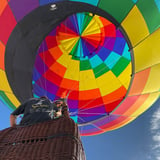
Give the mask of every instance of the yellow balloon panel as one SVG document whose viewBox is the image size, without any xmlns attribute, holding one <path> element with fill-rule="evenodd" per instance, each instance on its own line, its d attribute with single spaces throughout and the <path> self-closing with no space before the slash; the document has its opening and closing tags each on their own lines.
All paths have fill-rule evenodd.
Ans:
<svg viewBox="0 0 160 160">
<path fill-rule="evenodd" d="M 134 6 L 132 10 L 130 11 L 128 15 L 124 20 L 121 25 L 122 25 L 122 26 L 125 30 L 133 47 L 135 46 L 142 40 L 147 36 L 149 35 L 149 33 L 146 22 L 141 13 L 137 7 L 138 6 Z"/>
<path fill-rule="evenodd" d="M 80 38 L 77 36 L 76 37 L 68 39 L 62 40 L 61 39 L 61 43 L 64 45 L 61 45 L 61 46 L 65 52 L 66 51 L 68 53 L 70 53 L 72 49 Z"/>
<path fill-rule="evenodd" d="M 11 102 L 12 103 L 13 103 L 16 108 L 20 105 L 20 103 L 17 99 L 14 94 L 12 94 L 5 92 L 7 93 L 5 93 L 7 97 L 8 97 Z"/>
<path fill-rule="evenodd" d="M 59 56 L 59 59 L 56 61 L 58 62 L 67 68 L 68 64 L 72 63 L 71 62 L 71 57 L 65 54 L 62 54 L 60 58 Z"/>
<path fill-rule="evenodd" d="M 100 18 L 103 18 L 98 16 L 98 15 L 95 15 L 94 18 L 100 27 L 101 29 L 104 25 L 100 19 Z M 107 22 L 105 23 L 110 24 L 111 22 L 106 20 Z M 108 23 L 107 22 L 108 22 Z"/>
<path fill-rule="evenodd" d="M 8 99 L 14 106 L 18 106 L 20 103 L 19 102 L 13 93 L 9 85 L 6 75 L 4 71 L 0 69 L 0 91 L 3 91 L 5 95 L 6 95 Z"/>
<path fill-rule="evenodd" d="M 138 72 L 154 65 L 160 63 L 160 58 L 159 54 L 160 50 L 160 28 L 157 30 L 142 42 L 137 46 L 134 48 L 134 52 L 135 68 L 135 72 Z"/>
<path fill-rule="evenodd" d="M 132 69 L 131 62 L 127 67 L 118 77 L 118 78 L 122 85 L 124 85 L 124 86 L 127 90 L 130 83 L 130 78 L 129 80 L 128 76 L 131 72 Z"/>
<path fill-rule="evenodd" d="M 83 36 L 89 35 L 93 33 L 96 34 L 97 33 L 101 33 L 100 27 L 98 22 L 97 24 L 97 21 L 95 21 L 94 17 L 89 24 L 83 32 L 82 35 Z"/>
<path fill-rule="evenodd" d="M 99 87 L 102 97 L 103 96 L 108 94 L 121 87 L 121 83 L 120 82 L 110 70 L 109 72 L 108 72 L 104 74 L 100 77 L 96 79 L 98 87 Z"/>
<path fill-rule="evenodd" d="M 65 73 L 64 78 L 75 80 L 79 81 L 79 69 L 80 71 L 79 66 L 79 61 L 77 61 L 71 60 L 68 66 L 67 65 L 67 69 Z"/>
<path fill-rule="evenodd" d="M 4 91 L 5 92 L 12 93 L 12 91 L 10 87 L 7 79 L 6 74 L 3 70 L 0 69 L 0 90 Z"/>
<path fill-rule="evenodd" d="M 97 85 L 93 71 L 94 70 L 88 70 L 84 71 L 80 71 L 80 76 L 79 89 L 82 90 L 89 90 L 97 88 Z"/>
<path fill-rule="evenodd" d="M 160 73 L 159 75 L 160 71 L 160 64 L 158 64 L 153 66 L 152 65 L 150 72 L 147 82 L 143 91 L 142 94 L 148 93 L 155 92 L 159 91 L 160 87 L 160 81 L 159 83 L 160 77 Z"/>
</svg>

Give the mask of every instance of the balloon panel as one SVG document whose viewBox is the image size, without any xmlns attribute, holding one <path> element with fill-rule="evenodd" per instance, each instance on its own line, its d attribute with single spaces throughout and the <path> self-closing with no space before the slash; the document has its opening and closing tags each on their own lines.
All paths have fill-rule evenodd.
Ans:
<svg viewBox="0 0 160 160">
<path fill-rule="evenodd" d="M 136 5 L 132 9 L 125 18 L 121 24 L 125 30 L 127 34 L 128 36 L 129 34 L 129 39 L 133 47 L 134 47 L 140 42 L 144 40 L 144 37 L 147 37 L 149 35 L 149 31 L 146 23 L 143 16 L 142 15 L 142 14 Z"/>
<path fill-rule="evenodd" d="M 157 2 L 159 1 L 153 0 L 146 0 L 146 1 L 144 4 L 143 1 L 139 1 L 137 4 L 137 6 L 139 9 L 144 18 L 147 25 L 150 33 L 154 32 L 158 27 L 160 24 L 160 3 Z M 150 9 L 151 8 L 153 9 Z"/>
<path fill-rule="evenodd" d="M 110 1 L 103 0 L 99 1 L 98 7 L 99 7 L 106 11 L 112 16 L 113 16 L 120 24 L 127 15 L 132 8 L 134 4 L 135 3 L 131 0 L 123 0 L 119 1 L 115 0 Z M 115 9 L 113 10 L 111 6 L 114 6 Z"/>
<path fill-rule="evenodd" d="M 158 54 L 157 54 L 159 51 L 160 47 L 159 43 L 160 37 L 160 29 L 158 29 L 148 37 L 141 42 L 141 44 L 137 45 L 134 49 L 134 56 L 136 61 L 135 62 L 135 72 L 138 72 L 145 69 L 153 66 L 154 65 L 159 64 L 160 60 L 160 58 Z M 144 61 L 141 61 L 142 57 Z"/>
<path fill-rule="evenodd" d="M 17 22 L 19 22 L 23 17 L 29 13 L 34 9 L 39 6 L 39 1 L 37 0 L 31 1 L 33 0 L 22 0 L 24 1 L 18 0 L 10 0 L 8 5 L 12 11 L 11 13 L 15 13 L 13 14 Z"/>
</svg>

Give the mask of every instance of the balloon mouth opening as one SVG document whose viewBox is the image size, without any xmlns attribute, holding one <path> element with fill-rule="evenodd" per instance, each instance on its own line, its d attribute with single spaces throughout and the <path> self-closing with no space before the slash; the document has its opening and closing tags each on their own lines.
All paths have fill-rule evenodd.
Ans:
<svg viewBox="0 0 160 160">
<path fill-rule="evenodd" d="M 62 92 L 65 90 L 72 91 L 68 98 L 69 111 L 71 116 L 77 123 L 82 124 L 88 123 L 104 117 L 108 117 L 111 113 L 124 99 L 130 84 L 132 68 L 131 65 L 131 56 L 129 51 L 129 47 L 122 33 L 112 22 L 105 18 L 98 15 L 86 12 L 78 13 L 69 16 L 49 33 L 42 42 L 37 52 L 33 75 L 33 90 L 35 96 L 40 96 L 41 94 L 45 94 L 53 100 L 59 98 Z"/>
</svg>

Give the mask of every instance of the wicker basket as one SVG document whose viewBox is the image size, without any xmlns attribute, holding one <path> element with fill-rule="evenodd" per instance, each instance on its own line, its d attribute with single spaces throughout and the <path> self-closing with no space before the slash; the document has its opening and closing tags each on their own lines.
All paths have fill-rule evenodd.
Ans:
<svg viewBox="0 0 160 160">
<path fill-rule="evenodd" d="M 28 126 L 21 126 L 13 127 L 5 129 L 2 131 L 0 131 L 0 160 L 85 160 L 85 156 L 83 148 L 81 141 L 79 132 L 77 124 L 70 118 L 66 117 L 61 117 L 61 118 L 32 125 Z"/>
</svg>

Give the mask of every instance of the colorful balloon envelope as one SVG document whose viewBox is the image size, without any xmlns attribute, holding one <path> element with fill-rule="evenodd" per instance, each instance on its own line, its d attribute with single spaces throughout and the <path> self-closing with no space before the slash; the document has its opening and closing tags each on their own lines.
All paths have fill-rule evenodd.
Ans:
<svg viewBox="0 0 160 160">
<path fill-rule="evenodd" d="M 124 0 L 120 1 L 114 0 L 108 2 L 104 0 L 90 0 L 80 1 L 74 0 L 70 1 L 50 0 L 42 0 L 38 1 L 28 0 L 2 0 L 0 3 L 0 49 L 1 53 L 0 64 L 0 100 L 2 109 L 7 108 L 13 110 L 30 97 L 39 97 L 45 95 L 52 100 L 58 99 L 65 90 L 68 93 L 67 102 L 69 109 L 70 117 L 78 124 L 81 135 L 95 135 L 119 128 L 131 122 L 149 108 L 159 98 L 159 94 L 160 82 L 159 84 L 160 58 L 159 54 L 160 48 L 159 42 L 160 40 L 160 4 L 158 0 L 138 0 Z"/>
</svg>

